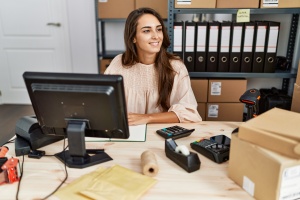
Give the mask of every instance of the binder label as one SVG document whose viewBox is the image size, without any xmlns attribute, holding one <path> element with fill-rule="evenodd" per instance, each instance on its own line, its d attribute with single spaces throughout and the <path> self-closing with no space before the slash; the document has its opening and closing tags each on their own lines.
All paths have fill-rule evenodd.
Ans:
<svg viewBox="0 0 300 200">
<path fill-rule="evenodd" d="M 205 52 L 206 42 L 207 27 L 205 26 L 198 26 L 197 41 L 197 51 L 200 52 Z"/>
<path fill-rule="evenodd" d="M 188 52 L 194 52 L 194 44 L 195 38 L 194 40 L 195 36 L 195 27 L 193 26 L 187 26 L 186 29 L 186 42 L 185 51 Z"/>
<path fill-rule="evenodd" d="M 266 31 L 266 26 L 258 26 L 257 34 L 256 39 L 256 52 L 264 52 L 265 45 Z"/>
<path fill-rule="evenodd" d="M 277 40 L 279 31 L 279 27 L 275 26 L 277 27 L 270 27 L 270 30 L 268 40 L 269 40 L 268 43 L 267 52 L 270 53 L 276 53 L 277 44 Z"/>
<path fill-rule="evenodd" d="M 254 26 L 246 26 L 245 29 L 244 44 L 243 51 L 246 52 L 252 52 L 253 44 L 253 40 L 254 36 L 253 38 L 254 32 Z"/>
<path fill-rule="evenodd" d="M 214 105 L 209 105 L 208 112 L 208 117 L 215 118 L 219 117 L 218 116 L 218 113 L 219 105 L 213 104 Z"/>
<path fill-rule="evenodd" d="M 220 52 L 229 52 L 229 48 L 230 44 L 229 46 L 230 38 L 230 26 L 225 26 L 223 27 L 222 28 L 221 42 L 220 46 L 221 44 L 220 48 Z"/>
<path fill-rule="evenodd" d="M 241 46 L 242 30 L 242 26 L 235 26 L 233 32 L 232 50 L 232 52 L 240 52 L 241 50 Z"/>
<path fill-rule="evenodd" d="M 211 82 L 211 95 L 221 95 L 221 82 Z"/>
<path fill-rule="evenodd" d="M 174 26 L 174 42 L 173 51 L 180 52 L 182 51 L 182 26 Z"/>
<path fill-rule="evenodd" d="M 211 26 L 210 29 L 209 45 L 209 52 L 217 52 L 218 44 L 218 26 Z"/>
</svg>

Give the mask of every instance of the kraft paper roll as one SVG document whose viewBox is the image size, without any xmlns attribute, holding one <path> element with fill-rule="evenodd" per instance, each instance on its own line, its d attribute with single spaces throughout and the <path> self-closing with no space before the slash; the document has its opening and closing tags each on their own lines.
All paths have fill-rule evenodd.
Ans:
<svg viewBox="0 0 300 200">
<path fill-rule="evenodd" d="M 155 155 L 152 151 L 148 150 L 146 151 L 144 151 L 141 155 L 141 162 L 142 170 L 143 174 L 151 177 L 155 176 L 158 173 L 159 169 Z"/>
</svg>

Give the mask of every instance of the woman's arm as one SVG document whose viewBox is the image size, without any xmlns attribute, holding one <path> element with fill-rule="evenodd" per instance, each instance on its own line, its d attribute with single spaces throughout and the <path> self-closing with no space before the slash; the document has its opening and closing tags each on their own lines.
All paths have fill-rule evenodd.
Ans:
<svg viewBox="0 0 300 200">
<path fill-rule="evenodd" d="M 177 116 L 174 112 L 165 112 L 161 113 L 145 114 L 128 113 L 128 119 L 129 125 L 147 124 L 154 123 L 179 123 L 179 120 Z"/>
</svg>

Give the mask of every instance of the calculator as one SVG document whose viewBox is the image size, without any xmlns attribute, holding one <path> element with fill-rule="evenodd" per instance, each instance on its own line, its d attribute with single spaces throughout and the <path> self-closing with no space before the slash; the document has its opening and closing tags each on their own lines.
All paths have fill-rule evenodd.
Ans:
<svg viewBox="0 0 300 200">
<path fill-rule="evenodd" d="M 156 131 L 159 135 L 166 139 L 172 138 L 173 139 L 177 139 L 191 135 L 191 133 L 196 129 L 188 129 L 175 125 L 177 126 L 173 126 L 165 128 L 160 129 Z"/>
<path fill-rule="evenodd" d="M 229 160 L 230 144 L 230 138 L 224 135 L 219 135 L 212 137 L 209 139 L 204 139 L 196 141 L 190 143 L 191 148 L 201 154 L 208 158 L 217 163 L 221 163 L 226 161 Z"/>
</svg>

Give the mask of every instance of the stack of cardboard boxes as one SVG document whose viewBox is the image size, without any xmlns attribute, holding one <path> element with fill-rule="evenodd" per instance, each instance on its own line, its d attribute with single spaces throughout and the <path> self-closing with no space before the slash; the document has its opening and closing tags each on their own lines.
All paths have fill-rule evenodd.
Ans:
<svg viewBox="0 0 300 200">
<path fill-rule="evenodd" d="M 207 120 L 206 119 L 206 108 L 208 89 L 208 79 L 192 79 L 191 81 L 191 85 L 198 105 L 197 109 L 200 115 L 201 116 L 203 121 Z"/>
<path fill-rule="evenodd" d="M 204 121 L 243 121 L 244 104 L 239 101 L 239 99 L 244 92 L 246 91 L 247 87 L 247 81 L 244 79 L 191 79 L 191 85 L 197 101 L 198 103 L 198 111 Z"/>
<path fill-rule="evenodd" d="M 163 18 L 167 18 L 168 14 L 168 0 L 150 0 L 152 1 L 146 0 L 102 0 L 98 2 L 98 17 L 104 19 L 122 19 L 127 18 L 128 14 L 135 9 L 143 7 L 150 7 L 156 10 Z"/>
<path fill-rule="evenodd" d="M 300 199 L 300 122 L 300 114 L 298 113 L 277 108 L 274 108 L 256 117 L 249 120 L 240 126 L 237 134 L 233 134 L 231 138 L 230 156 L 229 163 L 229 177 L 239 185 L 251 195 L 257 199 L 264 200 L 285 200 Z"/>
<path fill-rule="evenodd" d="M 297 76 L 296 81 L 294 85 L 293 95 L 292 100 L 291 110 L 297 112 L 299 112 L 300 114 L 300 60 L 299 62 Z"/>
</svg>

